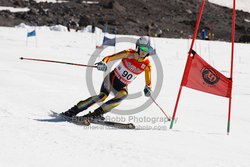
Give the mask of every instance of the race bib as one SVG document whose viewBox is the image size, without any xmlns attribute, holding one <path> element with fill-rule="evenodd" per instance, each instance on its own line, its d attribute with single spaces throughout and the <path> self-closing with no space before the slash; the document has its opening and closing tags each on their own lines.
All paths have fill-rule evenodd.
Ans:
<svg viewBox="0 0 250 167">
<path fill-rule="evenodd" d="M 122 62 L 115 68 L 115 73 L 118 78 L 125 84 L 128 84 L 132 82 L 137 76 L 138 75 L 131 72 L 131 71 L 124 66 Z"/>
</svg>

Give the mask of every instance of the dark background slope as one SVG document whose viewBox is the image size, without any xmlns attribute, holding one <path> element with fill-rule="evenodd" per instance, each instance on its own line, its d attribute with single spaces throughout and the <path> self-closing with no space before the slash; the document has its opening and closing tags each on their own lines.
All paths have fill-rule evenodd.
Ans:
<svg viewBox="0 0 250 167">
<path fill-rule="evenodd" d="M 161 29 L 163 37 L 178 38 L 188 38 L 193 32 L 200 6 L 202 0 L 117 0 L 96 0 L 93 2 L 100 2 L 97 4 L 90 4 L 82 3 L 82 0 L 69 0 L 69 2 L 63 3 L 37 3 L 32 0 L 27 1 L 19 0 L 0 0 L 0 6 L 27 7 L 32 10 L 25 12 L 12 13 L 8 11 L 0 11 L 0 26 L 14 26 L 23 23 L 30 25 L 51 25 L 60 24 L 65 26 L 70 25 L 73 29 L 76 24 L 81 28 L 92 23 L 103 30 L 106 22 L 108 25 L 108 30 L 111 34 L 116 27 L 119 34 L 147 35 L 149 25 L 153 24 Z M 231 22 L 232 10 L 228 8 L 212 4 L 206 1 L 205 8 L 201 23 L 200 30 L 205 29 L 210 33 L 215 35 L 209 37 L 212 39 L 230 41 L 231 37 Z M 241 11 L 237 11 L 236 28 L 236 40 L 239 40 L 241 35 L 250 35 L 250 13 Z M 152 32 L 157 32 L 155 27 Z M 199 38 L 201 36 L 199 32 Z"/>
</svg>

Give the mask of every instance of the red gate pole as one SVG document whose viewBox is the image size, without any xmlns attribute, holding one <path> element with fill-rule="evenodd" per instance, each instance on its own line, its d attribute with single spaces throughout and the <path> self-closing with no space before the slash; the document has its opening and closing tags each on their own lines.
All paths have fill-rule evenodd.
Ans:
<svg viewBox="0 0 250 167">
<path fill-rule="evenodd" d="M 231 62 L 230 77 L 233 85 L 233 71 L 234 55 L 234 50 L 235 34 L 235 27 L 236 11 L 236 0 L 233 0 L 233 5 L 232 20 L 232 41 L 231 56 Z M 229 106 L 228 117 L 227 130 L 227 134 L 229 134 L 230 130 L 230 126 L 231 110 L 232 94 L 232 86 L 230 91 Z"/>
<path fill-rule="evenodd" d="M 189 52 L 188 53 L 188 57 L 191 56 L 192 51 L 194 44 L 194 43 L 196 39 L 200 23 L 200 22 L 202 15 L 205 3 L 205 0 L 202 0 L 202 2 L 198 17 L 198 21 L 197 19 L 195 30 L 192 38 L 192 41 Z M 182 89 L 182 85 L 184 84 L 182 84 L 184 80 L 184 76 L 183 74 L 182 82 L 181 82 L 177 98 L 174 110 L 173 115 L 171 120 L 170 129 L 172 129 L 176 114 L 176 113 L 178 106 L 179 101 Z M 186 66 L 185 68 L 187 67 L 187 63 L 186 62 Z"/>
</svg>

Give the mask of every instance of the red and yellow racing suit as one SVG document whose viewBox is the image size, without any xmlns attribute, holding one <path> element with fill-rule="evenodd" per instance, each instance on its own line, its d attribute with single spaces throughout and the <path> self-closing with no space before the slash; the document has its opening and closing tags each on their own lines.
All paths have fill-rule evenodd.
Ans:
<svg viewBox="0 0 250 167">
<path fill-rule="evenodd" d="M 122 100 L 126 98 L 128 94 L 127 86 L 140 74 L 145 71 L 145 82 L 147 86 L 151 87 L 151 72 L 152 66 L 148 58 L 140 58 L 138 53 L 134 50 L 130 49 L 129 50 L 125 50 L 115 54 L 106 57 L 102 60 L 106 63 L 117 60 L 122 59 L 119 65 L 111 72 L 105 77 L 101 87 L 100 94 L 79 102 L 76 106 L 81 110 L 85 110 L 89 107 L 98 102 L 104 101 L 108 96 L 111 91 L 114 93 L 115 97 L 104 103 L 97 109 L 101 110 L 105 113 L 109 111 L 120 104 Z"/>
</svg>

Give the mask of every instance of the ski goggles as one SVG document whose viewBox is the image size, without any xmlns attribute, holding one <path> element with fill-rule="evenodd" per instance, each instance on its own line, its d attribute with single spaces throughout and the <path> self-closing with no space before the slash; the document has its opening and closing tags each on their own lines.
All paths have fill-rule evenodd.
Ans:
<svg viewBox="0 0 250 167">
<path fill-rule="evenodd" d="M 146 46 L 141 45 L 140 44 L 139 49 L 144 52 L 149 53 L 151 52 L 151 48 L 150 48 Z"/>
</svg>

